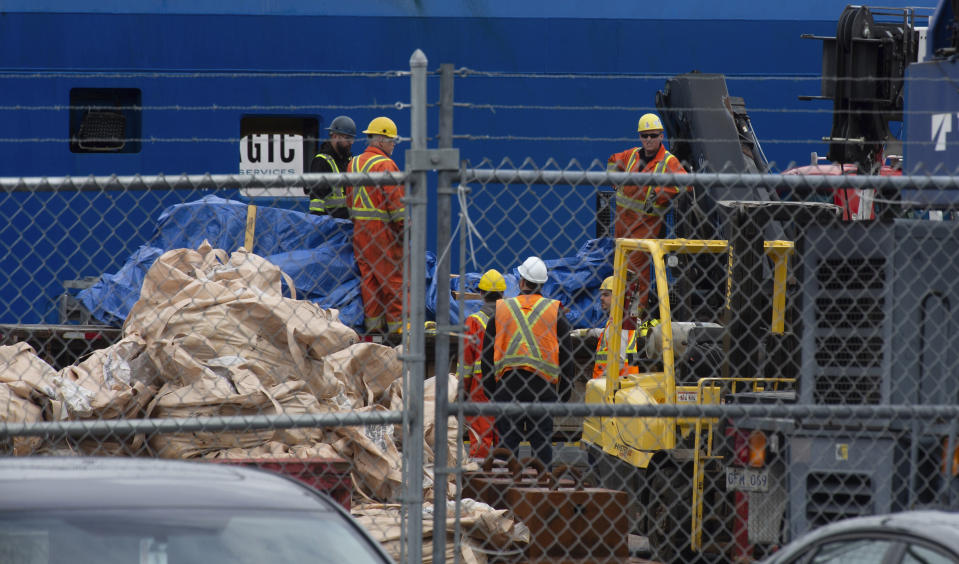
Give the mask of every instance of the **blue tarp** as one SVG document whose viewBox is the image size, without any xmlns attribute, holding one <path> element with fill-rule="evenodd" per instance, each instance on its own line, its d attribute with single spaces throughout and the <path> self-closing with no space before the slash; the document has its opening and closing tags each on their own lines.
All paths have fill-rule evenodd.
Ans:
<svg viewBox="0 0 959 564">
<path fill-rule="evenodd" d="M 350 221 L 269 207 L 257 207 L 253 252 L 274 263 L 292 278 L 298 298 L 312 301 L 324 308 L 337 308 L 345 325 L 363 327 L 363 314 L 358 273 L 351 246 L 352 225 Z M 103 274 L 97 284 L 77 294 L 80 300 L 100 322 L 120 326 L 137 300 L 147 269 L 166 251 L 179 248 L 197 248 L 205 239 L 215 248 L 232 251 L 244 245 L 248 205 L 241 202 L 208 196 L 194 202 L 172 206 L 160 215 L 153 237 L 138 249 L 116 274 Z M 572 326 L 579 328 L 601 326 L 603 317 L 597 299 L 600 282 L 612 273 L 613 239 L 597 239 L 587 242 L 574 257 L 545 260 L 550 272 L 549 280 L 544 287 L 544 295 L 560 300 L 568 311 L 567 316 Z M 425 279 L 427 291 L 426 301 L 428 318 L 436 319 L 435 254 L 428 252 Z M 468 292 L 475 292 L 481 273 L 467 273 L 451 280 L 452 290 L 459 290 L 461 282 Z M 515 268 L 505 274 L 508 297 L 518 294 L 518 275 Z M 451 323 L 459 323 L 457 303 L 450 295 Z M 464 307 L 467 316 L 480 308 L 480 302 L 469 300 Z"/>
<path fill-rule="evenodd" d="M 544 260 L 549 270 L 549 279 L 543 288 L 543 295 L 560 301 L 566 310 L 566 316 L 573 328 L 599 327 L 605 323 L 605 317 L 599 306 L 598 297 L 602 280 L 613 273 L 612 262 L 615 241 L 609 237 L 587 241 L 574 257 Z M 467 273 L 451 280 L 451 290 L 458 291 L 463 287 L 467 293 L 476 293 L 481 273 Z M 504 297 L 511 297 L 519 294 L 519 275 L 515 267 L 503 275 L 508 285 Z M 435 317 L 437 292 L 435 281 L 429 287 L 427 298 L 428 315 Z M 464 305 L 465 317 L 477 311 L 483 304 L 478 300 L 465 300 Z M 459 323 L 459 309 L 455 298 L 450 295 L 450 311 L 451 323 Z"/>
<path fill-rule="evenodd" d="M 121 326 L 135 303 L 139 299 L 140 291 L 147 271 L 159 256 L 163 254 L 163 249 L 145 245 L 139 248 L 115 274 L 103 274 L 96 284 L 79 292 L 77 297 L 98 321 L 110 325 Z"/>
<path fill-rule="evenodd" d="M 315 216 L 294 211 L 269 207 L 258 207 L 256 211 L 255 237 L 252 251 L 277 265 L 292 278 L 298 297 L 312 301 L 325 308 L 340 309 L 340 319 L 346 324 L 357 327 L 364 325 L 359 285 L 359 274 L 353 257 L 351 241 L 353 223 L 325 216 Z M 245 203 L 208 196 L 194 202 L 172 206 L 160 215 L 153 238 L 137 250 L 116 274 L 104 274 L 96 285 L 79 293 L 78 297 L 98 321 L 120 326 L 139 296 L 145 273 L 163 252 L 178 248 L 197 248 L 206 239 L 213 247 L 233 251 L 244 245 L 248 207 Z"/>
</svg>

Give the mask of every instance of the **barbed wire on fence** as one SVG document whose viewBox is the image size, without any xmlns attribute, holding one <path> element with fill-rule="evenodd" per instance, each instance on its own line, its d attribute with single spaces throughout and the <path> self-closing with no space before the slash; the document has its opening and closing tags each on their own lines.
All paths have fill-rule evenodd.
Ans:
<svg viewBox="0 0 959 564">
<path fill-rule="evenodd" d="M 375 71 L 332 71 L 328 72 L 318 71 L 225 71 L 221 70 L 207 71 L 203 70 L 191 71 L 92 71 L 78 70 L 72 71 L 51 70 L 47 71 L 24 71 L 14 72 L 4 71 L 0 72 L 0 78 L 17 79 L 66 78 L 152 78 L 156 79 L 181 78 L 191 78 L 195 79 L 208 78 L 342 78 L 350 77 L 371 78 L 408 78 L 411 71 L 397 70 Z"/>
<path fill-rule="evenodd" d="M 383 104 L 376 103 L 340 105 L 330 104 L 296 104 L 274 105 L 221 105 L 217 104 L 205 105 L 122 105 L 112 106 L 111 110 L 156 111 L 271 111 L 281 110 L 294 111 L 332 109 L 338 110 L 361 109 L 393 109 L 400 110 L 409 108 L 409 102 L 398 102 Z M 104 106 L 86 105 L 0 105 L 0 111 L 47 111 L 102 110 Z"/>
</svg>

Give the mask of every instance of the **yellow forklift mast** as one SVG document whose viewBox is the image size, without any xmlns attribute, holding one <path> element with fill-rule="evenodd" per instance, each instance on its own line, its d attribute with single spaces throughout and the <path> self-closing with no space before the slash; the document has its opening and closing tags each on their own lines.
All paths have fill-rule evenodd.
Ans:
<svg viewBox="0 0 959 564">
<path fill-rule="evenodd" d="M 614 334 L 622 328 L 624 313 L 623 308 L 628 255 L 633 252 L 644 252 L 650 255 L 655 276 L 659 310 L 659 325 L 650 333 L 655 342 L 646 348 L 661 352 L 661 371 L 622 375 L 619 363 L 609 362 L 605 378 L 587 382 L 586 403 L 597 403 L 635 405 L 648 404 L 714 404 L 719 402 L 719 380 L 708 386 L 698 385 L 676 386 L 676 335 L 685 335 L 684 327 L 673 328 L 678 322 L 672 318 L 666 272 L 666 257 L 673 254 L 728 253 L 730 245 L 724 240 L 656 239 L 618 239 L 616 243 L 610 329 Z M 589 417 L 584 420 L 583 440 L 601 445 L 604 451 L 638 467 L 646 468 L 654 451 L 674 448 L 676 444 L 676 427 L 689 432 L 699 419 L 686 419 Z M 767 241 L 764 245 L 766 255 L 773 261 L 772 332 L 783 333 L 788 259 L 794 249 L 793 243 L 786 241 Z M 620 339 L 609 339 L 609 359 L 620 358 Z M 760 386 L 762 382 L 750 377 L 749 384 Z"/>
<path fill-rule="evenodd" d="M 677 384 L 677 356 L 689 342 L 692 333 L 699 330 L 722 331 L 722 326 L 713 323 L 685 322 L 673 319 L 666 265 L 667 256 L 728 253 L 730 270 L 733 263 L 729 242 L 722 240 L 661 239 L 617 239 L 615 248 L 610 330 L 614 335 L 622 330 L 624 313 L 623 307 L 626 288 L 626 270 L 630 253 L 639 252 L 649 253 L 653 268 L 660 324 L 650 333 L 646 347 L 649 362 L 636 373 L 625 373 L 614 359 L 620 359 L 621 339 L 610 338 L 606 376 L 587 382 L 585 402 L 589 403 L 623 405 L 714 405 L 722 402 L 722 390 L 737 386 L 759 391 L 793 383 L 795 379 L 750 377 L 728 373 L 722 377 L 722 366 L 715 366 L 715 375 Z M 666 454 L 692 463 L 692 487 L 687 489 L 691 497 L 674 500 L 688 507 L 689 548 L 694 551 L 702 550 L 703 490 L 704 464 L 720 458 L 713 453 L 713 433 L 719 420 L 696 417 L 586 417 L 581 440 L 595 452 L 618 459 L 632 467 L 644 470 L 650 467 L 653 460 Z M 788 260 L 795 250 L 792 241 L 764 241 L 764 253 L 772 262 L 773 279 L 770 328 L 773 333 L 782 333 L 784 329 Z M 726 309 L 730 307 L 732 276 L 727 274 Z"/>
</svg>

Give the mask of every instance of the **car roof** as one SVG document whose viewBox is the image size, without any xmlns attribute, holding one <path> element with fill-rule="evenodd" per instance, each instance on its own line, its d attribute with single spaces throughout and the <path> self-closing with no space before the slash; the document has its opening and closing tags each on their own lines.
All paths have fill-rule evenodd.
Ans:
<svg viewBox="0 0 959 564">
<path fill-rule="evenodd" d="M 959 555 L 959 513 L 934 510 L 916 510 L 903 512 L 852 518 L 825 525 L 790 543 L 774 555 L 773 562 L 793 556 L 811 545 L 833 537 L 839 537 L 850 534 L 874 533 L 887 534 L 893 533 L 921 538 L 949 549 Z"/>
<path fill-rule="evenodd" d="M 72 457 L 0 457 L 0 510 L 58 509 L 189 508 L 255 508 L 336 512 L 332 501 L 295 481 L 270 472 L 226 464 L 141 458 Z"/>
</svg>

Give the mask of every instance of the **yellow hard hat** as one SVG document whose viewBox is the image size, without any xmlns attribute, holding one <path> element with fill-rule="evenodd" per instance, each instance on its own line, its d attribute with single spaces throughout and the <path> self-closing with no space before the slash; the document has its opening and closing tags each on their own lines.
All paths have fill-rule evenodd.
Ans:
<svg viewBox="0 0 959 564">
<path fill-rule="evenodd" d="M 381 116 L 373 119 L 369 124 L 367 128 L 363 133 L 373 135 L 382 135 L 394 139 L 397 137 L 397 128 L 394 122 L 390 118 Z"/>
<path fill-rule="evenodd" d="M 638 123 L 638 132 L 652 131 L 656 130 L 660 131 L 664 129 L 660 119 L 656 114 L 648 113 L 641 116 Z"/>
<path fill-rule="evenodd" d="M 600 290 L 603 291 L 605 290 L 612 291 L 613 287 L 614 277 L 610 276 L 605 278 L 600 286 Z"/>
<path fill-rule="evenodd" d="M 502 274 L 498 271 L 494 269 L 490 269 L 482 276 L 478 284 L 478 289 L 484 291 L 504 292 L 506 289 L 506 282 Z"/>
</svg>

